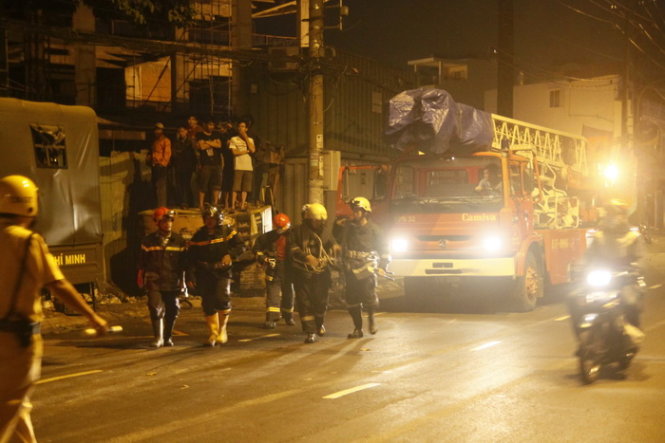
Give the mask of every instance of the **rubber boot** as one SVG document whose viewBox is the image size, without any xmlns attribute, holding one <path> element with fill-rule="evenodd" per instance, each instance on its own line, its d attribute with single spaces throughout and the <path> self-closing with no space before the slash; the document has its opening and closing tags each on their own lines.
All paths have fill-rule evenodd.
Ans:
<svg viewBox="0 0 665 443">
<path fill-rule="evenodd" d="M 150 346 L 155 348 L 159 348 L 163 346 L 164 342 L 163 336 L 164 330 L 164 326 L 163 319 L 159 318 L 160 319 L 152 319 L 152 324 L 154 339 L 151 343 Z"/>
<path fill-rule="evenodd" d="M 324 336 L 326 332 L 326 329 L 323 323 L 324 323 L 324 317 L 316 316 L 315 319 L 317 332 L 316 332 L 318 336 Z"/>
<path fill-rule="evenodd" d="M 373 309 L 369 309 L 368 312 L 368 322 L 369 332 L 373 335 L 375 335 L 378 331 L 376 324 L 375 318 L 374 311 Z"/>
<path fill-rule="evenodd" d="M 316 342 L 317 338 L 315 333 L 308 333 L 304 343 L 309 344 Z"/>
<path fill-rule="evenodd" d="M 223 313 L 219 313 L 220 320 L 219 324 L 220 324 L 218 337 L 217 338 L 220 344 L 224 344 L 228 342 L 227 326 L 229 318 L 229 313 Z"/>
<path fill-rule="evenodd" d="M 293 318 L 293 314 L 290 312 L 282 312 L 282 314 L 285 324 L 289 326 L 294 326 L 295 324 L 295 322 Z"/>
<path fill-rule="evenodd" d="M 211 347 L 215 345 L 218 340 L 219 331 L 220 325 L 219 317 L 217 313 L 206 317 L 206 322 L 209 330 L 209 334 L 208 343 Z"/>
<path fill-rule="evenodd" d="M 171 347 L 175 345 L 172 338 L 172 333 L 174 328 L 175 322 L 175 318 L 164 318 L 164 329 L 163 334 L 164 346 L 168 346 Z"/>
<path fill-rule="evenodd" d="M 362 330 L 362 315 L 360 306 L 354 306 L 347 309 L 353 321 L 354 325 L 354 331 L 350 334 L 348 334 L 347 338 L 362 338 L 364 334 Z"/>
<path fill-rule="evenodd" d="M 266 319 L 264 325 L 264 329 L 275 329 L 276 327 L 276 323 L 272 318 L 271 313 L 266 313 Z"/>
</svg>

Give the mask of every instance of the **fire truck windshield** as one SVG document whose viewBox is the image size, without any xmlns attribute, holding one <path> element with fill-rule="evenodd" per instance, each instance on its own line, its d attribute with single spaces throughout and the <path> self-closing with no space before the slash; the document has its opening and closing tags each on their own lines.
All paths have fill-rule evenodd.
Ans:
<svg viewBox="0 0 665 443">
<path fill-rule="evenodd" d="M 408 206 L 408 210 L 423 212 L 456 212 L 461 210 L 468 212 L 498 211 L 502 207 L 503 198 L 502 179 L 500 159 L 492 157 L 466 157 L 434 161 L 426 159 L 400 164 L 395 170 L 393 193 L 393 203 L 401 207 Z"/>
</svg>

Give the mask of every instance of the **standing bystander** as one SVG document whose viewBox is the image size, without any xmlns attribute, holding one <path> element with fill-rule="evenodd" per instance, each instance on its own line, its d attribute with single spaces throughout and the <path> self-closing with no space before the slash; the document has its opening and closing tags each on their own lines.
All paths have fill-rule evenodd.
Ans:
<svg viewBox="0 0 665 443">
<path fill-rule="evenodd" d="M 241 199 L 239 203 L 239 208 L 244 211 L 247 205 L 246 201 L 248 193 L 252 191 L 253 171 L 252 159 L 251 155 L 255 152 L 254 140 L 248 136 L 248 121 L 239 121 L 237 124 L 237 135 L 231 138 L 229 144 L 230 149 L 235 157 L 234 168 L 234 178 L 232 198 L 232 206 L 235 207 L 237 194 L 241 193 Z"/>
<path fill-rule="evenodd" d="M 166 206 L 167 202 L 167 168 L 169 164 L 171 156 L 171 142 L 164 134 L 164 125 L 156 122 L 154 130 L 154 140 L 152 144 L 151 155 L 152 177 L 152 181 L 155 194 L 157 207 Z"/>
<path fill-rule="evenodd" d="M 193 203 L 193 199 L 191 187 L 191 180 L 197 161 L 196 155 L 191 141 L 188 137 L 187 129 L 181 126 L 177 130 L 176 137 L 173 143 L 173 154 L 171 162 L 174 172 L 174 203 L 182 208 L 191 207 Z"/>
<path fill-rule="evenodd" d="M 215 130 L 215 123 L 211 120 L 207 120 L 203 131 L 197 135 L 197 146 L 199 153 L 201 167 L 199 171 L 199 189 L 198 193 L 199 201 L 199 208 L 203 210 L 206 195 L 210 194 L 212 198 L 210 202 L 213 206 L 217 204 L 221 191 L 221 182 L 222 164 L 221 147 L 222 147 L 220 135 Z"/>
</svg>

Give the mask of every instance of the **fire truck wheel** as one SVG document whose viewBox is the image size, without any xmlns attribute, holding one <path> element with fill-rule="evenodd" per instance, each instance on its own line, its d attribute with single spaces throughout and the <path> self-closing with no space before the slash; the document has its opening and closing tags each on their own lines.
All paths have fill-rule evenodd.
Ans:
<svg viewBox="0 0 665 443">
<path fill-rule="evenodd" d="M 525 275 L 517 279 L 516 284 L 513 291 L 514 309 L 519 312 L 527 312 L 535 309 L 538 300 L 543 297 L 544 289 L 544 281 L 542 267 L 532 251 L 527 254 L 525 265 Z"/>
</svg>

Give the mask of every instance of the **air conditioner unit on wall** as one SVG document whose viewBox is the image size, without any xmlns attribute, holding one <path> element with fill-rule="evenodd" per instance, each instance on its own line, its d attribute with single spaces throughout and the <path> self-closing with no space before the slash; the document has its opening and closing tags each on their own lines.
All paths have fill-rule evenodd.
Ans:
<svg viewBox="0 0 665 443">
<path fill-rule="evenodd" d="M 288 61 L 284 59 L 287 57 L 296 57 L 300 55 L 300 47 L 286 46 L 284 47 L 271 47 L 268 51 L 270 57 L 269 68 L 272 71 L 278 71 L 282 72 L 298 70 L 299 64 L 297 61 Z"/>
</svg>

